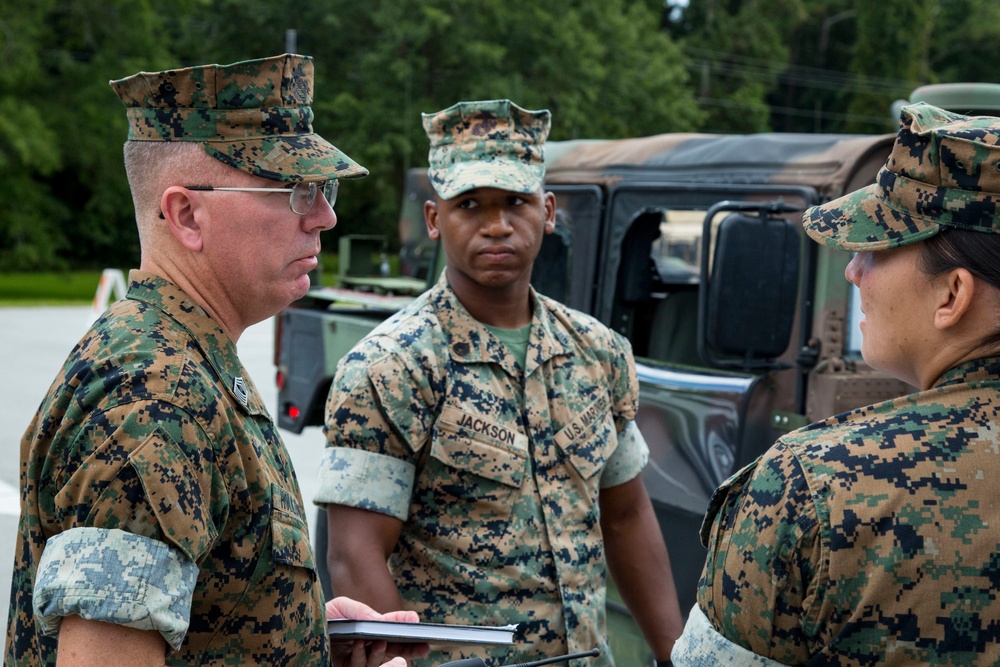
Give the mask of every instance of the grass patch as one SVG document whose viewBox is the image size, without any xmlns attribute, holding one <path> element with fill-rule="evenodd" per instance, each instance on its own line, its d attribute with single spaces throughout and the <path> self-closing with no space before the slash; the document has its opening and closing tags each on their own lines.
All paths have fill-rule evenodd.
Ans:
<svg viewBox="0 0 1000 667">
<path fill-rule="evenodd" d="M 101 269 L 87 271 L 73 271 L 26 273 L 0 273 L 0 307 L 60 305 L 85 305 L 93 302 L 101 276 Z M 339 262 L 336 253 L 325 252 L 320 254 L 323 285 L 337 286 Z M 390 255 L 389 259 L 393 275 L 398 275 L 398 257 Z M 127 282 L 127 270 L 123 270 Z"/>
<path fill-rule="evenodd" d="M 59 305 L 80 305 L 92 303 L 101 277 L 101 270 L 92 271 L 73 271 L 42 273 L 0 273 L 0 306 Z"/>
</svg>

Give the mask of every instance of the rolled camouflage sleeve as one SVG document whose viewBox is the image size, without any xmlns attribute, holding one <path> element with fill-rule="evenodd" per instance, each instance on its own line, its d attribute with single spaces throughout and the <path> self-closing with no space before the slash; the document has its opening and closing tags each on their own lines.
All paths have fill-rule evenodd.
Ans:
<svg viewBox="0 0 1000 667">
<path fill-rule="evenodd" d="M 682 635 L 676 642 L 671 654 L 671 664 L 675 667 L 718 667 L 722 665 L 745 667 L 784 667 L 784 664 L 756 654 L 724 637 L 712 625 L 696 604 L 691 610 Z"/>
<path fill-rule="evenodd" d="M 758 654 L 786 664 L 804 664 L 815 650 L 821 624 L 817 618 L 823 602 L 811 585 L 826 563 L 816 507 L 801 467 L 793 452 L 780 441 L 757 461 L 735 474 L 717 490 L 711 502 L 703 533 L 708 552 L 698 592 L 698 603 L 713 626 L 725 638 Z"/>
<path fill-rule="evenodd" d="M 62 617 L 73 614 L 83 618 L 159 632 L 173 649 L 178 649 L 187 631 L 193 593 L 199 570 L 197 562 L 210 551 L 218 536 L 217 520 L 229 503 L 217 468 L 207 462 L 215 460 L 214 446 L 198 421 L 186 411 L 165 401 L 132 401 L 95 413 L 71 443 L 56 441 L 49 454 L 62 460 L 83 459 L 86 463 L 75 468 L 52 493 L 52 517 L 62 530 L 48 539 L 38 564 L 33 590 L 33 610 L 43 634 L 57 634 Z"/>
<path fill-rule="evenodd" d="M 47 542 L 38 566 L 33 596 L 34 612 L 42 634 L 51 636 L 58 633 L 62 617 L 75 614 L 85 619 L 159 632 L 174 651 L 179 649 L 188 628 L 193 594 L 199 569 L 179 551 L 162 542 L 122 531 L 93 528 L 76 528 L 51 537 Z"/>
<path fill-rule="evenodd" d="M 635 421 L 630 421 L 623 431 L 618 434 L 618 444 L 601 475 L 600 488 L 606 488 L 613 487 L 630 481 L 640 474 L 648 461 L 649 455 L 649 448 Z"/>
<path fill-rule="evenodd" d="M 407 520 L 410 498 L 415 476 L 415 465 L 381 454 L 343 447 L 327 447 L 320 465 L 318 490 L 313 502 L 318 505 L 337 504 L 386 514 L 402 521 Z"/>
</svg>

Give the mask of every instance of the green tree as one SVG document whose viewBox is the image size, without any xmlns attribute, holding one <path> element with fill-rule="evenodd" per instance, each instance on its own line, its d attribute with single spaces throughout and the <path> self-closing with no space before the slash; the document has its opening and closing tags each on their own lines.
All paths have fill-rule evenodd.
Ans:
<svg viewBox="0 0 1000 667">
<path fill-rule="evenodd" d="M 371 177 L 345 187 L 339 213 L 343 230 L 371 229 L 391 234 L 398 218 L 401 182 L 406 168 L 426 165 L 427 142 L 421 127 L 420 112 L 434 112 L 461 100 L 507 97 L 527 108 L 550 108 L 554 116 L 552 138 L 613 137 L 695 129 L 700 115 L 688 88 L 679 50 L 658 28 L 658 12 L 651 3 L 610 0 L 603 2 L 565 2 L 554 0 L 429 0 L 419 3 L 396 0 L 376 0 L 363 4 L 341 0 L 324 4 L 324 15 L 314 19 L 327 38 L 321 44 L 309 36 L 312 26 L 301 31 L 317 57 L 317 127 L 372 171 Z"/>
<path fill-rule="evenodd" d="M 53 221 L 59 219 L 62 207 L 47 185 L 35 182 L 34 177 L 48 178 L 62 165 L 57 135 L 46 121 L 44 108 L 34 96 L 25 95 L 44 74 L 40 56 L 44 38 L 44 19 L 54 0 L 38 0 L 0 13 L 0 199 L 4 204 L 0 209 L 0 267 L 25 268 L 55 264 L 61 247 L 59 243 L 47 243 L 48 238 L 58 236 L 52 233 Z"/>
<path fill-rule="evenodd" d="M 848 112 L 855 117 L 846 124 L 848 131 L 862 132 L 871 130 L 869 119 L 885 118 L 884 132 L 895 128 L 889 116 L 889 110 L 893 101 L 907 96 L 920 82 L 929 80 L 927 56 L 935 28 L 934 16 L 939 5 L 938 0 L 908 0 L 904 2 L 871 2 L 867 0 L 855 0 L 857 36 L 850 70 L 864 87 L 853 95 L 848 104 Z M 898 26 L 907 26 L 905 32 L 894 28 Z"/>
<path fill-rule="evenodd" d="M 691 0 L 688 6 L 668 27 L 681 43 L 691 63 L 698 103 L 708 111 L 703 128 L 713 132 L 757 132 L 770 130 L 771 112 L 768 98 L 778 87 L 781 74 L 788 68 L 792 53 L 789 47 L 790 37 L 807 17 L 805 0 Z"/>
<path fill-rule="evenodd" d="M 855 77 L 845 69 L 853 58 L 853 49 L 856 38 L 856 13 L 853 0 L 805 0 L 806 16 L 792 32 L 789 38 L 789 66 L 781 73 L 779 86 L 768 98 L 771 107 L 772 129 L 779 131 L 820 132 L 841 131 L 847 118 L 846 103 L 854 91 Z"/>
<path fill-rule="evenodd" d="M 1000 54 L 996 47 L 1000 40 L 1000 4 L 994 0 L 943 0 L 934 4 L 931 9 L 932 13 L 926 56 L 926 71 L 921 73 L 921 79 L 926 83 L 943 82 L 1000 82 Z"/>
<path fill-rule="evenodd" d="M 160 21 L 166 7 L 182 11 L 192 2 L 173 2 L 159 7 L 146 0 L 46 0 L 12 6 L 0 19 L 4 64 L 0 71 L 0 188 L 5 206 L 0 209 L 0 269 L 13 270 L 135 264 L 138 259 L 137 238 L 120 150 L 126 135 L 122 109 L 107 82 L 130 72 L 173 64 L 169 35 Z"/>
<path fill-rule="evenodd" d="M 7 205 L 0 212 L 0 268 L 51 268 L 55 266 L 134 265 L 139 255 L 120 152 L 125 133 L 124 113 L 106 82 L 138 71 L 210 63 L 227 63 L 284 52 L 286 30 L 295 30 L 297 51 L 316 57 L 315 129 L 371 169 L 372 177 L 345 185 L 338 208 L 342 231 L 379 231 L 394 238 L 405 168 L 426 165 L 426 143 L 418 114 L 437 110 L 464 99 L 508 97 L 528 108 L 550 107 L 554 114 L 553 139 L 626 136 L 697 128 L 701 116 L 691 94 L 680 50 L 659 28 L 659 8 L 655 1 L 454 0 L 294 3 L 282 0 L 45 0 L 15 5 L 8 1 L 0 19 L 0 190 Z"/>
<path fill-rule="evenodd" d="M 992 46 L 1000 37 L 1000 5 L 993 0 L 884 0 L 878 4 L 857 0 L 807 0 L 808 17 L 792 37 L 792 66 L 784 73 L 781 98 L 771 98 L 773 113 L 781 106 L 803 112 L 798 119 L 790 118 L 780 129 L 815 131 L 892 132 L 896 126 L 889 109 L 894 101 L 907 98 L 915 87 L 929 83 L 952 82 L 1000 82 L 1000 55 Z"/>
</svg>

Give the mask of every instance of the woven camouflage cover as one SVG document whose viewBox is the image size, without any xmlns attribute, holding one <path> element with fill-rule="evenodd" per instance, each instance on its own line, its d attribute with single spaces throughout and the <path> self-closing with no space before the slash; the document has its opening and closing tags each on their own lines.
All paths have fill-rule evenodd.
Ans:
<svg viewBox="0 0 1000 667">
<path fill-rule="evenodd" d="M 946 111 L 923 102 L 902 108 L 898 135 L 885 167 L 879 172 L 875 183 L 830 202 L 808 209 L 804 216 L 805 231 L 814 239 L 829 246 L 850 251 L 872 251 L 888 249 L 928 238 L 938 233 L 943 226 L 992 233 L 1000 232 L 998 209 L 1000 202 L 1000 118 L 989 116 L 968 117 Z"/>
<path fill-rule="evenodd" d="M 531 111 L 523 109 L 508 99 L 483 101 L 461 102 L 434 114 L 422 114 L 423 126 L 430 142 L 428 175 L 432 186 L 442 199 L 451 199 L 464 192 L 481 187 L 491 187 L 518 193 L 531 193 L 540 186 L 545 175 L 544 144 L 550 130 L 551 116 L 549 110 Z"/>
<path fill-rule="evenodd" d="M 313 131 L 311 108 L 314 70 L 312 58 L 293 54 L 223 65 L 209 65 L 153 72 L 143 72 L 109 83 L 126 107 L 129 124 L 128 139 L 134 141 L 188 141 L 200 143 L 209 155 L 233 167 L 267 179 L 284 182 L 317 181 L 366 176 L 368 171 Z"/>
</svg>

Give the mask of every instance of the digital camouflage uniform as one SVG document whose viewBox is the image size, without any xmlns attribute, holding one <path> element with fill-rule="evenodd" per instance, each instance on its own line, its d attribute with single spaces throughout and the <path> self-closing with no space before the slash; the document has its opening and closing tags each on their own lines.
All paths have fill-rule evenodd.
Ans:
<svg viewBox="0 0 1000 667">
<path fill-rule="evenodd" d="M 695 606 L 671 657 L 678 667 L 706 667 L 720 664 L 840 666 L 905 665 L 1000 665 L 1000 533 L 994 525 L 1000 500 L 1000 357 L 966 361 L 945 372 L 929 390 L 832 417 L 785 436 L 757 461 L 727 480 L 713 496 L 701 535 L 709 550 Z M 875 252 L 921 241 L 950 228 L 986 233 L 1000 233 L 1000 119 L 989 117 L 964 117 L 922 103 L 903 108 L 893 151 L 874 184 L 805 212 L 805 230 L 815 240 L 841 250 Z"/>
<path fill-rule="evenodd" d="M 53 665 L 60 617 L 71 614 L 147 630 L 158 630 L 171 647 L 166 660 L 171 665 L 328 665 L 324 610 L 299 491 L 289 457 L 255 387 L 237 358 L 235 342 L 177 287 L 150 274 L 133 271 L 127 300 L 114 303 L 75 347 L 22 440 L 22 511 L 4 665 L 15 666 Z"/>
<path fill-rule="evenodd" d="M 417 611 L 423 621 L 488 625 L 520 624 L 513 648 L 475 649 L 434 652 L 418 664 L 431 665 L 473 654 L 497 665 L 602 647 L 602 656 L 585 665 L 611 664 L 605 637 L 605 561 L 599 521 L 598 490 L 634 479 L 647 460 L 648 450 L 632 420 L 637 403 L 637 380 L 628 342 L 593 319 L 532 291 L 534 307 L 526 366 L 523 370 L 505 346 L 465 310 L 443 276 L 438 285 L 375 330 L 341 361 L 327 407 L 327 433 L 330 443 L 320 474 L 316 503 L 335 503 L 383 513 L 406 522 L 389 565 L 406 607 Z"/>
<path fill-rule="evenodd" d="M 720 633 L 760 654 L 790 665 L 991 665 L 1000 662 L 1000 606 L 996 599 L 1000 575 L 1000 532 L 991 529 L 1000 501 L 1000 485 L 996 484 L 1000 455 L 1000 358 L 971 362 L 946 373 L 933 389 L 831 418 L 785 436 L 757 462 L 728 480 L 714 496 L 703 533 L 709 553 L 697 600 Z"/>
</svg>

